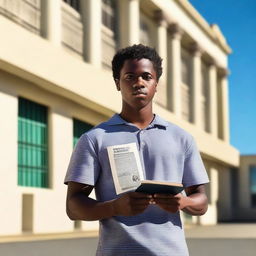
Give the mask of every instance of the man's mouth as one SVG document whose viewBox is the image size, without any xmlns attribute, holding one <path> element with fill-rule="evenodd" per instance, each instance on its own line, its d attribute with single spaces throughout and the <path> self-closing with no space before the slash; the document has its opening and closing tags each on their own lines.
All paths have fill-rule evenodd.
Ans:
<svg viewBox="0 0 256 256">
<path fill-rule="evenodd" d="M 138 91 L 135 91 L 131 94 L 136 95 L 147 95 L 146 91 L 140 90 L 136 90 Z"/>
</svg>

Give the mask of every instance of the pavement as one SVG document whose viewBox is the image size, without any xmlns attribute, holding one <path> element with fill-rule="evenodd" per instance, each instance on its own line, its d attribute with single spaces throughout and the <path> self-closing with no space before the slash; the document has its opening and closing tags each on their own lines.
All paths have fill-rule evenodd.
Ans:
<svg viewBox="0 0 256 256">
<path fill-rule="evenodd" d="M 238 238 L 245 239 L 247 238 L 252 239 L 256 239 L 256 223 L 226 223 L 224 224 L 219 224 L 211 226 L 189 226 L 185 228 L 185 233 L 187 238 Z M 256 256 L 256 251 L 255 254 Z"/>
<path fill-rule="evenodd" d="M 98 241 L 98 234 L 95 232 L 77 232 L 48 234 L 25 234 L 13 236 L 0 236 L 0 256 L 54 256 L 58 255 L 65 256 L 95 256 L 95 253 Z M 256 256 L 256 223 L 251 223 L 241 224 L 237 224 L 219 224 L 215 226 L 189 226 L 185 228 L 186 237 L 189 250 L 191 256 L 205 255 L 210 256 Z"/>
</svg>

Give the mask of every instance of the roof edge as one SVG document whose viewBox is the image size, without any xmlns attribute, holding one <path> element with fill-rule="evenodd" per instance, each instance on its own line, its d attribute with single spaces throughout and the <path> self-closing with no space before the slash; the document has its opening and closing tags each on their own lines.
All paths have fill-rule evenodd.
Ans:
<svg viewBox="0 0 256 256">
<path fill-rule="evenodd" d="M 213 41 L 217 43 L 220 48 L 227 54 L 231 54 L 232 53 L 232 49 L 231 48 L 228 44 L 225 37 L 221 31 L 221 30 L 218 25 L 214 24 L 210 25 L 203 17 L 194 7 L 188 0 L 174 0 L 176 3 L 180 5 L 183 9 L 196 23 Z"/>
</svg>

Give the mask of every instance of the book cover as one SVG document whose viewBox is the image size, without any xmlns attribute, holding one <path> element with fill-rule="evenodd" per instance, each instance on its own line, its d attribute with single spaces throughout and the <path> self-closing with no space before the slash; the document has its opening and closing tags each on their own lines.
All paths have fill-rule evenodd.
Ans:
<svg viewBox="0 0 256 256">
<path fill-rule="evenodd" d="M 163 182 L 159 181 L 146 180 L 142 181 L 139 187 L 134 191 L 139 192 L 150 194 L 170 194 L 175 195 L 183 191 L 184 189 L 183 185 L 179 183 Z"/>
</svg>

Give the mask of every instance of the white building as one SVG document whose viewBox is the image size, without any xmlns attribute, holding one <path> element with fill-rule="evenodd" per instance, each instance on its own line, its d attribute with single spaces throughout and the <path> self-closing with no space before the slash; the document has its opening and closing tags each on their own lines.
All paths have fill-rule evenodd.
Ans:
<svg viewBox="0 0 256 256">
<path fill-rule="evenodd" d="M 0 111 L 1 123 L 0 127 L 1 187 L 0 235 L 21 234 L 25 232 L 42 233 L 69 232 L 75 229 L 94 230 L 98 225 L 94 222 L 71 222 L 65 214 L 65 203 L 66 187 L 62 184 L 74 143 L 84 130 L 109 118 L 114 112 L 119 112 L 121 105 L 120 94 L 115 90 L 110 67 L 110 62 L 116 49 L 140 42 L 156 48 L 164 61 L 164 72 L 153 109 L 165 119 L 177 124 L 185 129 L 195 137 L 211 181 L 207 188 L 209 199 L 209 209 L 206 215 L 190 219 L 185 217 L 186 221 L 201 224 L 214 224 L 220 221 L 228 221 L 234 219 L 233 195 L 232 191 L 235 170 L 239 165 L 239 152 L 229 144 L 228 81 L 228 55 L 231 51 L 217 25 L 210 26 L 187 0 L 69 0 L 24 0 L 8 1 L 0 0 Z"/>
</svg>

